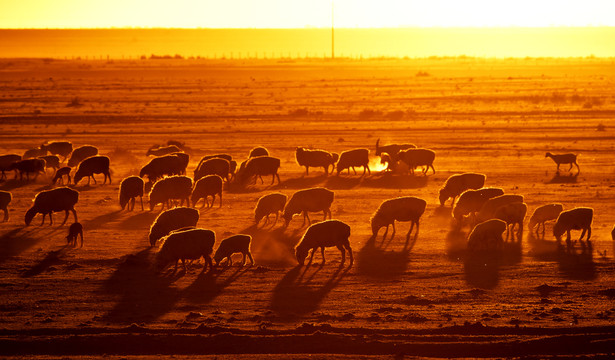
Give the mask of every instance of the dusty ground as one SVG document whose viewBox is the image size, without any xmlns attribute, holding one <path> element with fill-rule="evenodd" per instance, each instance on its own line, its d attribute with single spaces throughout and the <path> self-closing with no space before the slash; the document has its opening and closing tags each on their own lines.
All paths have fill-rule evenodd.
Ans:
<svg viewBox="0 0 615 360">
<path fill-rule="evenodd" d="M 172 61 L 96 62 L 21 60 L 0 60 L 0 153 L 21 153 L 48 140 L 66 139 L 78 145 L 93 144 L 111 158 L 113 184 L 75 185 L 81 194 L 76 210 L 85 230 L 84 248 L 65 247 L 68 226 L 59 226 L 64 214 L 54 215 L 55 225 L 40 225 L 40 215 L 26 228 L 22 219 L 36 192 L 50 187 L 50 175 L 30 182 L 11 179 L 0 184 L 1 189 L 13 192 L 9 222 L 0 224 L 0 353 L 7 355 L 188 354 L 261 353 L 308 353 L 454 357 L 531 356 L 607 354 L 613 351 L 615 248 L 609 234 L 614 223 L 615 69 L 611 59 L 521 59 L 493 60 L 458 58 L 453 59 L 357 61 Z M 149 266 L 156 249 L 150 249 L 146 234 L 158 211 L 121 211 L 116 197 L 121 178 L 134 174 L 147 162 L 146 149 L 171 139 L 183 141 L 191 150 L 190 176 L 202 155 L 225 152 L 242 161 L 253 146 L 262 145 L 282 160 L 281 185 L 260 184 L 244 189 L 233 183 L 225 189 L 222 208 L 202 209 L 199 226 L 215 230 L 218 239 L 237 233 L 250 233 L 257 266 L 227 268 L 199 275 L 200 263 L 179 274 L 156 275 Z M 558 254 L 548 225 L 546 240 L 530 238 L 526 229 L 521 246 L 508 246 L 500 258 L 469 259 L 464 252 L 467 227 L 460 233 L 450 232 L 450 207 L 438 208 L 437 192 L 449 175 L 470 170 L 487 174 L 487 185 L 502 187 L 506 192 L 524 195 L 530 214 L 538 205 L 560 201 L 567 209 L 587 205 L 595 209 L 592 253 Z M 351 225 L 355 265 L 340 267 L 340 252 L 329 248 L 324 267 L 318 254 L 312 267 L 296 267 L 292 250 L 305 230 L 297 218 L 287 227 L 254 227 L 252 212 L 257 198 L 270 191 L 292 192 L 311 186 L 324 186 L 335 191 L 332 216 Z M 417 243 L 411 251 L 402 251 L 408 224 L 401 223 L 393 242 L 370 241 L 369 217 L 383 200 L 402 195 L 418 196 L 428 201 Z M 321 169 L 311 169 L 308 177 L 293 159 L 296 145 L 338 151 L 359 147 L 370 148 L 374 158 L 371 175 L 324 176 Z M 381 175 L 374 153 L 377 138 L 383 143 L 408 142 L 437 151 L 435 176 Z M 555 172 L 554 162 L 544 158 L 545 151 L 578 153 L 581 173 Z"/>
</svg>

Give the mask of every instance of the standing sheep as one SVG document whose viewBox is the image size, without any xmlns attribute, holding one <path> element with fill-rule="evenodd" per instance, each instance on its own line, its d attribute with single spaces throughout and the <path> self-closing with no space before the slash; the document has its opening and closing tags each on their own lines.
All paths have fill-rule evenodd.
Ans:
<svg viewBox="0 0 615 360">
<path fill-rule="evenodd" d="M 464 215 L 473 214 L 479 211 L 486 201 L 490 199 L 504 194 L 504 191 L 500 188 L 482 188 L 477 190 L 469 189 L 462 193 L 453 209 L 453 216 L 459 225 L 461 225 Z"/>
<path fill-rule="evenodd" d="M 160 213 L 151 225 L 148 237 L 150 244 L 153 247 L 159 239 L 169 234 L 171 231 L 187 227 L 195 227 L 199 219 L 199 212 L 194 209 L 186 207 L 177 207 Z"/>
<path fill-rule="evenodd" d="M 15 162 L 9 166 L 9 170 L 16 170 L 19 172 L 20 180 L 23 180 L 23 174 L 26 174 L 26 180 L 29 181 L 29 174 L 34 173 L 34 179 L 35 181 L 39 174 L 45 174 L 45 160 L 36 158 L 34 159 L 27 159 Z"/>
<path fill-rule="evenodd" d="M 249 158 L 257 157 L 262 156 L 269 156 L 269 152 L 266 148 L 262 146 L 258 146 L 250 150 L 249 154 Z"/>
<path fill-rule="evenodd" d="M 60 169 L 60 160 L 58 156 L 54 155 L 45 155 L 47 156 L 38 157 L 41 159 L 45 161 L 45 170 L 51 168 L 56 172 L 59 167 Z"/>
<path fill-rule="evenodd" d="M 419 231 L 419 221 L 426 208 L 426 201 L 417 197 L 407 196 L 386 200 L 381 204 L 372 217 L 370 221 L 372 230 L 373 238 L 376 238 L 379 229 L 385 226 L 387 227 L 383 236 L 383 241 L 385 240 L 390 224 L 393 228 L 391 239 L 394 237 L 396 230 L 394 221 L 411 222 L 410 228 L 406 236 L 406 247 L 407 247 L 411 232 L 416 224 L 416 232 L 414 236 L 414 242 L 417 239 Z"/>
<path fill-rule="evenodd" d="M 499 219 L 490 219 L 475 226 L 469 236 L 467 248 L 470 253 L 498 251 L 502 249 L 503 245 L 503 239 L 502 234 L 507 228 L 506 222 Z"/>
<path fill-rule="evenodd" d="M 552 220 L 556 220 L 559 215 L 563 210 L 563 205 L 558 203 L 553 204 L 547 204 L 536 208 L 530 218 L 529 223 L 529 227 L 530 233 L 533 233 L 535 227 L 536 232 L 536 236 L 538 239 L 539 235 L 540 225 L 542 225 L 542 238 L 544 238 L 545 232 L 545 222 Z"/>
<path fill-rule="evenodd" d="M 162 204 L 161 210 L 163 210 L 166 204 L 168 208 L 171 208 L 171 200 L 180 200 L 180 206 L 182 206 L 185 199 L 187 206 L 190 206 L 190 197 L 192 190 L 192 179 L 186 176 L 180 175 L 178 176 L 173 176 L 161 179 L 154 184 L 149 194 L 150 210 L 151 212 L 157 204 Z"/>
<path fill-rule="evenodd" d="M 52 184 L 55 185 L 59 179 L 62 185 L 64 185 L 64 176 L 68 177 L 67 178 L 67 184 L 70 185 L 71 181 L 71 175 L 70 177 L 71 168 L 67 166 L 66 166 L 57 170 L 52 180 Z"/>
<path fill-rule="evenodd" d="M 339 176 L 343 170 L 348 169 L 348 174 L 350 174 L 350 168 L 352 168 L 356 176 L 355 166 L 356 167 L 362 166 L 364 170 L 362 176 L 364 176 L 366 171 L 371 175 L 371 171 L 369 167 L 369 149 L 353 149 L 344 151 L 340 154 L 339 159 L 337 165 L 337 175 Z"/>
<path fill-rule="evenodd" d="M 170 146 L 162 147 L 158 147 L 154 146 L 148 149 L 146 153 L 146 157 L 151 155 L 159 157 L 160 156 L 168 155 L 174 153 L 182 152 L 182 149 L 175 145 L 168 145 Z"/>
<path fill-rule="evenodd" d="M 35 197 L 33 205 L 25 214 L 25 225 L 28 226 L 31 222 L 35 215 L 39 213 L 43 214 L 42 226 L 44 224 L 45 216 L 49 213 L 50 225 L 53 225 L 52 214 L 54 212 L 65 211 L 66 215 L 62 225 L 64 225 L 69 215 L 69 210 L 73 213 L 75 222 L 77 222 L 77 214 L 74 208 L 75 204 L 78 202 L 79 192 L 67 187 L 63 187 L 54 189 L 41 191 Z"/>
<path fill-rule="evenodd" d="M 13 163 L 23 160 L 21 156 L 16 154 L 6 154 L 8 155 L 4 155 L 0 156 L 0 169 L 1 173 L 0 180 L 6 179 L 6 176 L 5 171 L 9 171 L 10 169 L 17 170 L 12 168 L 11 167 Z M 15 180 L 17 177 L 17 171 L 15 171 Z"/>
<path fill-rule="evenodd" d="M 77 243 L 77 237 L 80 236 L 81 242 L 81 246 L 79 247 L 83 247 L 83 228 L 81 223 L 78 222 L 72 223 L 69 228 L 69 232 L 66 238 L 67 240 L 68 245 L 76 247 Z"/>
<path fill-rule="evenodd" d="M 295 152 L 296 158 L 297 163 L 301 166 L 305 167 L 305 175 L 307 176 L 309 172 L 309 167 L 322 167 L 324 170 L 326 176 L 328 176 L 330 165 L 332 168 L 332 172 L 335 165 L 336 159 L 333 154 L 327 151 L 318 149 L 308 149 L 300 147 L 297 147 Z"/>
<path fill-rule="evenodd" d="M 22 157 L 22 159 L 32 159 L 47 155 L 47 151 L 40 148 L 34 148 L 26 151 Z"/>
<path fill-rule="evenodd" d="M 229 182 L 229 175 L 231 168 L 230 162 L 228 160 L 221 158 L 212 158 L 207 160 L 202 163 L 195 169 L 194 173 L 194 177 L 195 181 L 196 181 L 207 175 L 217 175 Z"/>
<path fill-rule="evenodd" d="M 144 210 L 143 202 L 144 186 L 144 180 L 137 176 L 129 176 L 121 181 L 119 191 L 119 202 L 123 211 L 128 204 L 128 211 L 133 211 L 135 206 L 136 197 L 140 197 L 140 200 L 142 211 Z"/>
<path fill-rule="evenodd" d="M 350 267 L 353 263 L 353 254 L 349 243 L 350 231 L 350 226 L 338 220 L 329 220 L 311 225 L 306 231 L 299 243 L 295 248 L 295 253 L 298 263 L 303 266 L 309 251 L 312 250 L 308 266 L 311 265 L 315 253 L 320 247 L 322 258 L 322 264 L 325 265 L 325 258 L 324 253 L 325 247 L 336 247 L 340 250 L 342 258 L 340 266 L 343 266 L 345 259 L 345 250 L 348 250 L 350 258 Z"/>
<path fill-rule="evenodd" d="M 99 151 L 97 147 L 90 145 L 83 145 L 73 150 L 71 154 L 67 163 L 68 167 L 76 167 L 79 163 L 87 158 L 98 155 Z"/>
<path fill-rule="evenodd" d="M 44 156 L 48 152 L 53 155 L 60 155 L 63 157 L 63 161 L 70 155 L 73 150 L 73 146 L 71 142 L 65 141 L 53 141 L 53 142 L 41 144 L 40 149 L 46 152 L 41 156 Z"/>
<path fill-rule="evenodd" d="M 319 187 L 313 188 L 300 190 L 294 193 L 284 208 L 283 217 L 285 221 L 284 227 L 287 227 L 295 214 L 304 213 L 302 226 L 304 226 L 307 218 L 308 225 L 312 224 L 308 215 L 308 211 L 315 212 L 323 211 L 325 221 L 328 213 L 330 220 L 331 218 L 331 212 L 330 208 L 334 198 L 334 192 L 325 188 Z"/>
<path fill-rule="evenodd" d="M 494 218 L 502 220 L 507 223 L 506 239 L 514 238 L 514 229 L 517 224 L 519 226 L 517 236 L 518 240 L 521 241 L 523 232 L 523 224 L 527 211 L 527 204 L 520 202 L 514 202 L 500 207 L 496 210 L 494 214 Z"/>
<path fill-rule="evenodd" d="M 97 184 L 93 174 L 103 174 L 104 178 L 103 185 L 106 181 L 108 177 L 111 185 L 111 179 L 109 165 L 110 167 L 110 161 L 109 157 L 105 156 L 96 156 L 92 156 L 80 162 L 74 177 L 74 184 L 77 185 L 81 179 L 87 176 L 88 178 L 88 186 L 90 183 L 90 178 Z"/>
<path fill-rule="evenodd" d="M 281 164 L 281 160 L 278 158 L 267 156 L 258 156 L 249 159 L 245 164 L 245 168 L 239 171 L 238 176 L 240 183 L 245 185 L 248 181 L 255 178 L 256 176 L 261 177 L 261 182 L 263 182 L 261 176 L 272 175 L 272 181 L 271 185 L 275 184 L 276 177 L 279 185 L 280 183 L 280 178 L 278 174 L 278 170 Z"/>
<path fill-rule="evenodd" d="M 249 235 L 239 234 L 228 237 L 222 240 L 213 257 L 218 267 L 224 259 L 227 259 L 227 265 L 232 267 L 232 255 L 236 253 L 240 253 L 243 255 L 242 266 L 245 266 L 246 260 L 246 255 L 250 261 L 250 266 L 253 266 L 255 263 L 251 253 L 250 248 L 252 237 Z"/>
<path fill-rule="evenodd" d="M 454 205 L 456 197 L 460 195 L 465 191 L 469 189 L 478 189 L 483 187 L 485 182 L 486 177 L 484 174 L 472 173 L 463 173 L 459 174 L 451 175 L 446 181 L 443 187 L 439 191 L 439 197 L 440 205 L 444 206 L 445 201 L 452 197 L 451 209 Z"/>
<path fill-rule="evenodd" d="M 480 210 L 477 214 L 476 219 L 478 222 L 482 222 L 491 219 L 495 217 L 495 211 L 502 206 L 516 202 L 523 203 L 525 198 L 521 195 L 506 194 L 491 198 L 484 203 Z"/>
<path fill-rule="evenodd" d="M 280 193 L 271 193 L 265 195 L 258 199 L 254 212 L 255 216 L 255 222 L 257 225 L 261 221 L 263 217 L 266 217 L 265 224 L 269 223 L 269 214 L 275 213 L 276 217 L 273 225 L 277 224 L 279 213 L 283 211 L 286 204 L 287 199 L 287 195 Z"/>
<path fill-rule="evenodd" d="M 3 210 L 4 214 L 4 217 L 3 222 L 7 222 L 9 219 L 9 213 L 8 206 L 12 200 L 12 195 L 10 192 L 6 191 L 0 191 L 0 210 Z"/>
<path fill-rule="evenodd" d="M 169 264 L 175 262 L 174 274 L 177 270 L 178 263 L 181 259 L 184 271 L 186 271 L 186 260 L 195 260 L 203 257 L 205 263 L 201 272 L 202 274 L 208 266 L 211 270 L 213 266 L 211 255 L 215 241 L 215 234 L 212 230 L 198 229 L 192 229 L 175 231 L 165 237 L 164 242 L 160 250 L 156 255 L 156 267 L 160 272 Z"/>
<path fill-rule="evenodd" d="M 201 178 L 196 182 L 192 191 L 191 196 L 192 207 L 196 208 L 196 203 L 201 199 L 205 199 L 201 208 L 204 208 L 205 206 L 210 207 L 209 202 L 209 196 L 212 196 L 211 207 L 213 207 L 216 195 L 219 195 L 220 201 L 220 207 L 222 207 L 222 198 L 223 180 L 220 176 L 216 175 L 208 175 Z"/>
<path fill-rule="evenodd" d="M 585 245 L 582 240 L 587 232 L 586 244 L 591 247 L 590 237 L 591 239 L 591 226 L 593 218 L 593 209 L 586 207 L 578 207 L 560 213 L 553 228 L 553 232 L 558 244 L 561 244 L 561 236 L 565 233 L 567 233 L 566 243 L 569 250 L 572 246 L 571 239 L 571 230 L 582 230 L 582 232 L 579 241 L 584 248 Z"/>
<path fill-rule="evenodd" d="M 407 164 L 410 171 L 413 175 L 415 168 L 420 166 L 424 168 L 422 172 L 426 176 L 430 167 L 435 175 L 436 172 L 433 164 L 436 155 L 434 151 L 429 149 L 417 148 L 415 149 L 407 149 L 399 152 L 398 156 L 400 160 Z"/>
<path fill-rule="evenodd" d="M 557 164 L 557 173 L 559 173 L 559 169 L 561 164 L 570 164 L 568 171 L 570 171 L 574 164 L 577 168 L 577 176 L 580 172 L 580 170 L 579 166 L 577 162 L 577 155 L 572 153 L 560 154 L 553 154 L 549 152 L 547 152 L 544 158 L 549 157 Z"/>
<path fill-rule="evenodd" d="M 150 160 L 146 165 L 141 168 L 139 175 L 141 178 L 148 177 L 150 183 L 153 183 L 164 176 L 179 175 L 185 172 L 184 160 L 175 155 L 164 155 L 166 156 L 157 157 Z"/>
<path fill-rule="evenodd" d="M 416 145 L 408 143 L 404 144 L 391 144 L 380 146 L 379 145 L 379 138 L 376 143 L 376 150 L 375 155 L 380 157 L 382 153 L 387 153 L 394 158 L 400 151 L 412 148 L 416 148 Z"/>
</svg>

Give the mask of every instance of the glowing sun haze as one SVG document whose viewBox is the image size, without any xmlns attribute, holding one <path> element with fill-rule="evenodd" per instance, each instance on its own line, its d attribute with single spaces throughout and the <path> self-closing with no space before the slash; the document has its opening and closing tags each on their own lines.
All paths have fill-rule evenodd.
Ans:
<svg viewBox="0 0 615 360">
<path fill-rule="evenodd" d="M 123 27 L 224 28 L 284 28 L 331 27 L 332 0 L 99 0 L 0 0 L 0 28 L 96 28 Z M 334 0 L 335 26 L 351 28 L 389 27 L 501 27 L 596 26 L 615 26 L 615 0 L 501 0 L 424 0 L 420 1 L 400 0 L 359 1 L 354 0 Z"/>
</svg>

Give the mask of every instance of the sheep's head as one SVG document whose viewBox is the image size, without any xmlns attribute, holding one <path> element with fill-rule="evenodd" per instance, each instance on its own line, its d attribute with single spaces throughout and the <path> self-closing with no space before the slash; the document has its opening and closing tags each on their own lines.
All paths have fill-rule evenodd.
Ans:
<svg viewBox="0 0 615 360">
<path fill-rule="evenodd" d="M 370 221 L 371 221 L 372 232 L 373 236 L 376 236 L 380 228 L 381 228 L 388 225 L 381 217 L 376 215 L 377 216 L 373 216 Z"/>
<path fill-rule="evenodd" d="M 440 205 L 443 206 L 445 202 L 448 198 L 449 197 L 444 190 L 445 189 L 440 189 L 439 192 L 439 197 Z"/>
<path fill-rule="evenodd" d="M 302 247 L 297 247 L 295 250 L 295 255 L 299 265 L 304 265 L 305 258 L 306 258 L 309 250 Z"/>
<path fill-rule="evenodd" d="M 553 228 L 553 234 L 554 236 L 557 240 L 559 243 L 561 240 L 561 236 L 564 234 L 565 230 L 563 224 L 557 221 Z"/>
<path fill-rule="evenodd" d="M 32 207 L 26 212 L 25 217 L 25 225 L 28 226 L 29 226 L 32 220 L 37 213 L 37 210 Z"/>
<path fill-rule="evenodd" d="M 119 200 L 122 210 L 124 210 L 129 201 L 129 198 L 122 193 L 120 191 Z"/>
</svg>

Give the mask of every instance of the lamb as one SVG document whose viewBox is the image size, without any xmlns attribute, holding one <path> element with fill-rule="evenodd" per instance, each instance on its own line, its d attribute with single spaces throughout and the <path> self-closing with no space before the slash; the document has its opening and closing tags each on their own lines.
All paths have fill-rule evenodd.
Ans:
<svg viewBox="0 0 615 360">
<path fill-rule="evenodd" d="M 8 155 L 4 155 L 0 156 L 0 169 L 1 173 L 0 180 L 5 179 L 6 179 L 6 176 L 5 171 L 9 171 L 10 168 L 11 170 L 11 165 L 16 162 L 22 160 L 22 156 L 15 154 L 6 154 Z M 15 178 L 17 178 L 17 171 L 15 171 Z"/>
<path fill-rule="evenodd" d="M 525 198 L 521 195 L 515 195 L 507 194 L 503 195 L 497 196 L 487 200 L 483 205 L 477 214 L 476 219 L 478 222 L 482 222 L 491 219 L 495 217 L 495 211 L 502 206 L 513 203 L 518 202 L 523 203 Z"/>
<path fill-rule="evenodd" d="M 26 151 L 22 157 L 22 159 L 31 159 L 36 158 L 47 155 L 47 151 L 40 148 L 34 148 Z"/>
<path fill-rule="evenodd" d="M 269 156 L 269 152 L 268 151 L 265 147 L 259 146 L 260 147 L 256 147 L 250 150 L 249 154 L 249 158 L 251 158 L 261 156 Z"/>
<path fill-rule="evenodd" d="M 60 180 L 62 185 L 64 185 L 64 176 L 66 176 L 68 180 L 67 179 L 67 184 L 71 184 L 71 175 L 70 177 L 71 168 L 67 166 L 66 166 L 57 170 L 52 180 L 52 184 L 56 184 L 58 180 Z"/>
<path fill-rule="evenodd" d="M 203 273 L 209 264 L 209 269 L 213 269 L 213 265 L 211 255 L 215 241 L 215 233 L 211 230 L 197 228 L 193 229 L 182 230 L 173 232 L 164 238 L 164 242 L 160 250 L 156 255 L 156 267 L 160 272 L 170 263 L 175 262 L 175 266 L 173 274 L 177 271 L 177 265 L 181 259 L 185 273 L 186 269 L 186 260 L 195 260 L 203 257 L 205 263 L 201 273 Z"/>
<path fill-rule="evenodd" d="M 409 169 L 412 174 L 414 174 L 414 169 L 420 166 L 424 166 L 423 173 L 426 177 L 429 168 L 431 168 L 434 175 L 436 173 L 433 164 L 436 155 L 434 151 L 429 149 L 418 148 L 414 149 L 407 149 L 399 152 L 398 155 L 400 160 L 407 164 Z"/>
<path fill-rule="evenodd" d="M 478 189 L 483 187 L 486 177 L 484 174 L 472 173 L 464 173 L 460 174 L 451 175 L 446 181 L 444 185 L 439 192 L 439 199 L 441 207 L 450 198 L 452 198 L 451 209 L 454 205 L 456 197 L 458 196 L 468 189 Z"/>
<path fill-rule="evenodd" d="M 73 146 L 71 142 L 65 141 L 53 141 L 53 142 L 41 144 L 40 149 L 46 153 L 40 156 L 44 156 L 48 152 L 53 155 L 61 155 L 65 161 L 69 154 L 70 155 L 73 150 Z"/>
<path fill-rule="evenodd" d="M 339 159 L 337 165 L 337 175 L 339 176 L 343 170 L 348 169 L 348 174 L 350 174 L 350 168 L 352 167 L 355 174 L 356 175 L 355 167 L 362 166 L 364 171 L 362 176 L 365 175 L 366 170 L 370 176 L 371 175 L 371 171 L 369 167 L 369 149 L 359 148 L 361 149 L 355 149 L 344 151 L 340 154 Z"/>
<path fill-rule="evenodd" d="M 82 161 L 89 157 L 98 155 L 99 151 L 97 147 L 90 145 L 83 145 L 73 150 L 71 154 L 67 163 L 68 167 L 74 167 L 78 165 Z"/>
<path fill-rule="evenodd" d="M 492 219 L 482 222 L 476 225 L 471 232 L 468 239 L 467 250 L 472 253 L 481 252 L 489 252 L 502 250 L 503 244 L 503 239 L 502 234 L 507 228 L 507 223 L 499 219 Z"/>
<path fill-rule="evenodd" d="M 381 146 L 379 146 L 379 138 L 376 143 L 376 150 L 375 155 L 380 157 L 382 153 L 387 153 L 394 158 L 400 151 L 412 148 L 417 148 L 416 145 L 408 143 L 404 144 L 392 144 Z"/>
<path fill-rule="evenodd" d="M 199 219 L 199 212 L 194 209 L 186 207 L 177 207 L 160 213 L 151 225 L 148 237 L 150 244 L 153 247 L 159 239 L 169 234 L 171 231 L 187 227 L 195 227 Z"/>
<path fill-rule="evenodd" d="M 53 168 L 55 172 L 59 167 L 60 169 L 60 160 L 58 156 L 54 155 L 46 155 L 38 158 L 45 160 L 45 169 Z"/>
<path fill-rule="evenodd" d="M 267 156 L 258 156 L 249 159 L 245 164 L 245 168 L 239 171 L 238 176 L 240 183 L 245 184 L 251 179 L 257 176 L 262 177 L 260 176 L 272 175 L 272 185 L 274 184 L 276 177 L 280 185 L 280 178 L 278 174 L 278 170 L 282 161 L 278 158 Z"/>
<path fill-rule="evenodd" d="M 150 160 L 146 165 L 141 168 L 139 175 L 142 178 L 148 176 L 149 182 L 153 183 L 160 178 L 166 175 L 168 176 L 175 175 L 180 175 L 185 172 L 184 160 L 175 155 L 164 155 L 166 156 L 157 157 Z"/>
<path fill-rule="evenodd" d="M 535 227 L 536 233 L 536 237 L 540 236 L 539 235 L 540 226 L 542 223 L 542 238 L 544 238 L 545 230 L 545 221 L 556 220 L 559 215 L 563 210 L 563 205 L 558 203 L 553 204 L 549 204 L 541 206 L 535 209 L 529 220 L 529 226 L 530 232 L 533 232 Z"/>
<path fill-rule="evenodd" d="M 12 195 L 10 192 L 6 191 L 0 191 L 0 208 L 4 213 L 4 217 L 3 222 L 7 222 L 9 219 L 9 215 L 8 206 L 12 200 Z"/>
<path fill-rule="evenodd" d="M 195 169 L 194 173 L 194 177 L 195 181 L 196 181 L 207 175 L 217 175 L 229 182 L 229 175 L 231 166 L 229 161 L 225 159 L 221 158 L 212 158 L 207 160 L 202 163 Z"/>
<path fill-rule="evenodd" d="M 578 164 L 576 160 L 577 160 L 577 154 L 570 153 L 560 154 L 553 154 L 549 152 L 547 152 L 544 158 L 549 157 L 557 164 L 557 173 L 559 173 L 560 164 L 570 164 L 570 166 L 568 170 L 569 172 L 574 164 L 577 168 L 577 176 L 580 172 L 580 169 Z"/>
<path fill-rule="evenodd" d="M 306 231 L 299 243 L 295 248 L 295 255 L 299 264 L 302 267 L 310 249 L 312 252 L 307 266 L 311 265 L 315 253 L 320 247 L 322 258 L 322 264 L 325 265 L 325 258 L 324 253 L 325 247 L 336 247 L 340 250 L 342 258 L 340 266 L 343 266 L 345 259 L 345 250 L 348 250 L 350 258 L 350 267 L 353 263 L 353 254 L 349 243 L 350 231 L 350 226 L 339 220 L 329 220 L 311 225 Z"/>
<path fill-rule="evenodd" d="M 69 215 L 69 210 L 73 213 L 75 222 L 77 222 L 77 214 L 74 208 L 75 204 L 78 202 L 79 192 L 67 187 L 63 187 L 54 189 L 41 191 L 35 197 L 33 205 L 25 214 L 25 225 L 28 226 L 31 222 L 35 215 L 39 213 L 43 214 L 42 226 L 44 224 L 45 216 L 49 213 L 50 225 L 53 225 L 52 214 L 54 212 L 65 211 L 66 215 L 62 225 L 64 225 Z"/>
<path fill-rule="evenodd" d="M 66 238 L 67 240 L 68 245 L 76 247 L 77 243 L 77 238 L 79 234 L 81 241 L 81 246 L 79 247 L 83 247 L 83 228 L 81 223 L 77 222 L 74 223 L 69 226 L 69 232 Z"/>
<path fill-rule="evenodd" d="M 269 214 L 275 213 L 276 217 L 273 225 L 277 224 L 279 213 L 283 211 L 286 204 L 287 199 L 287 195 L 280 193 L 271 193 L 265 195 L 258 199 L 254 212 L 255 216 L 255 223 L 257 224 L 261 221 L 263 217 L 266 217 L 265 224 L 269 223 Z"/>
<path fill-rule="evenodd" d="M 287 227 L 295 214 L 303 213 L 304 216 L 302 226 L 304 226 L 307 218 L 308 225 L 312 224 L 308 214 L 309 211 L 314 212 L 323 211 L 324 216 L 323 220 L 326 220 L 328 214 L 331 220 L 331 212 L 330 208 L 334 198 L 334 192 L 325 188 L 319 187 L 313 188 L 300 190 L 294 193 L 286 205 L 283 212 L 283 217 L 285 221 L 284 227 Z"/>
<path fill-rule="evenodd" d="M 246 257 L 248 257 L 250 261 L 250 266 L 253 266 L 255 263 L 251 253 L 250 248 L 252 237 L 249 235 L 239 234 L 228 237 L 222 240 L 213 257 L 218 267 L 224 259 L 227 259 L 227 265 L 232 267 L 232 255 L 236 253 L 240 253 L 243 255 L 242 266 L 244 266 L 246 262 Z"/>
<path fill-rule="evenodd" d="M 390 224 L 393 228 L 391 239 L 394 237 L 396 230 L 394 221 L 411 222 L 411 226 L 406 236 L 406 247 L 412 231 L 416 224 L 416 232 L 414 236 L 414 242 L 417 239 L 419 231 L 419 221 L 426 208 L 426 201 L 416 197 L 406 196 L 387 200 L 382 203 L 371 218 L 371 225 L 373 238 L 376 238 L 379 229 L 385 226 L 387 227 L 383 236 L 383 241 L 385 240 Z"/>
<path fill-rule="evenodd" d="M 96 185 L 96 181 L 93 174 L 103 174 L 104 178 L 103 185 L 106 181 L 108 177 L 111 185 L 111 179 L 109 165 L 110 167 L 110 161 L 109 157 L 105 156 L 97 156 L 99 155 L 87 158 L 80 163 L 74 176 L 74 184 L 77 185 L 81 179 L 87 176 L 88 178 L 88 186 L 90 183 L 90 179 L 91 177 Z"/>
<path fill-rule="evenodd" d="M 16 170 L 19 172 L 20 180 L 23 180 L 23 174 L 26 174 L 26 180 L 29 181 L 29 174 L 34 172 L 34 181 L 40 173 L 45 174 L 45 161 L 42 159 L 26 159 L 15 162 L 9 166 L 8 170 Z"/>
<path fill-rule="evenodd" d="M 165 203 L 168 208 L 171 208 L 171 200 L 180 200 L 180 206 L 182 206 L 185 199 L 187 206 L 190 206 L 190 197 L 192 190 L 192 179 L 186 176 L 180 175 L 165 178 L 158 181 L 154 184 L 149 194 L 150 210 L 152 212 L 157 204 L 162 204 L 161 210 L 165 208 Z"/>
<path fill-rule="evenodd" d="M 511 233 L 513 233 L 516 225 L 519 225 L 518 232 L 518 240 L 521 241 L 523 232 L 523 224 L 527 211 L 527 205 L 522 202 L 515 202 L 500 207 L 496 210 L 494 214 L 494 218 L 502 220 L 507 223 L 507 232 L 506 239 L 508 240 Z"/>
<path fill-rule="evenodd" d="M 220 176 L 216 175 L 208 175 L 201 178 L 196 182 L 192 191 L 191 196 L 192 207 L 196 207 L 197 202 L 201 199 L 205 199 L 201 208 L 204 208 L 205 206 L 210 207 L 209 202 L 209 196 L 212 196 L 211 207 L 213 207 L 216 195 L 219 195 L 220 201 L 220 207 L 222 207 L 222 198 L 223 180 Z"/>
<path fill-rule="evenodd" d="M 182 149 L 175 145 L 168 145 L 170 146 L 154 148 L 156 147 L 155 146 L 148 149 L 146 153 L 146 156 L 152 155 L 157 157 L 167 155 L 174 153 L 182 152 Z"/>
<path fill-rule="evenodd" d="M 313 150 L 300 147 L 297 146 L 295 156 L 296 154 L 296 160 L 299 165 L 305 167 L 306 171 L 305 175 L 307 176 L 309 172 L 309 167 L 323 167 L 325 172 L 325 176 L 328 176 L 328 172 L 329 166 L 334 167 L 337 160 L 332 153 L 324 150 L 316 149 Z"/>
<path fill-rule="evenodd" d="M 136 197 L 140 197 L 140 201 L 142 210 L 144 210 L 143 202 L 144 186 L 144 180 L 137 176 L 129 176 L 122 180 L 120 184 L 119 193 L 119 202 L 123 211 L 128 204 L 128 211 L 133 211 L 135 206 Z"/>
<path fill-rule="evenodd" d="M 569 249 L 572 247 L 570 230 L 582 230 L 579 240 L 583 247 L 586 245 L 581 241 L 587 232 L 587 235 L 586 241 L 588 246 L 591 246 L 590 237 L 591 239 L 591 226 L 593 218 L 593 209 L 586 207 L 578 207 L 560 213 L 553 228 L 553 232 L 558 244 L 561 244 L 561 237 L 566 231 L 567 235 L 566 242 Z"/>
<path fill-rule="evenodd" d="M 504 191 L 500 188 L 482 188 L 477 190 L 469 189 L 462 193 L 453 209 L 453 216 L 460 226 L 465 215 L 472 214 L 479 211 L 486 201 L 494 197 L 499 196 L 504 194 Z"/>
</svg>

